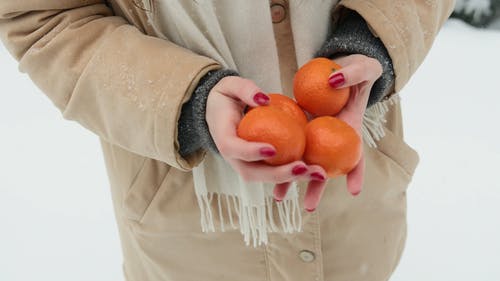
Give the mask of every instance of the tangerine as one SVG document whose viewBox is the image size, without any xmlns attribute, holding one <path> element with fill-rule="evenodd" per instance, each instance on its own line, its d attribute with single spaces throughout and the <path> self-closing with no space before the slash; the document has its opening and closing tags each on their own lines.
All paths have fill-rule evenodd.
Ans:
<svg viewBox="0 0 500 281">
<path fill-rule="evenodd" d="M 276 93 L 270 93 L 266 95 L 270 98 L 270 100 L 267 106 L 275 107 L 282 111 L 289 116 L 305 127 L 308 121 L 307 116 L 299 105 L 291 98 L 282 94 Z M 249 111 L 253 109 L 251 108 Z"/>
<path fill-rule="evenodd" d="M 252 109 L 243 117 L 238 126 L 237 131 L 237 135 L 241 138 L 253 142 L 261 142 L 271 144 L 276 150 L 276 155 L 270 158 L 265 159 L 264 162 L 273 165 L 280 165 L 289 163 L 301 159 L 305 149 L 306 141 L 304 129 L 302 125 L 279 109 L 271 106 L 261 106 Z"/>
<path fill-rule="evenodd" d="M 281 94 L 275 93 L 271 93 L 267 95 L 271 98 L 270 99 L 269 106 L 273 106 L 278 108 L 287 114 L 297 122 L 304 127 L 307 125 L 308 120 L 306 115 L 297 103 L 292 99 L 287 96 Z"/>
<path fill-rule="evenodd" d="M 324 168 L 330 178 L 349 173 L 358 163 L 362 154 L 362 142 L 360 137 L 356 131 L 347 123 L 337 118 L 329 116 L 323 116 L 314 119 L 308 123 L 305 130 L 306 134 L 306 148 L 304 154 L 304 161 L 308 164 L 312 164 L 319 165 Z"/>
<path fill-rule="evenodd" d="M 337 89 L 331 87 L 328 82 L 329 76 L 342 67 L 330 59 L 324 58 L 314 58 L 301 67 L 295 74 L 293 84 L 293 89 L 295 98 L 300 106 L 310 113 L 317 116 L 330 115 L 336 115 L 344 107 L 348 100 L 350 91 L 349 87 Z"/>
</svg>

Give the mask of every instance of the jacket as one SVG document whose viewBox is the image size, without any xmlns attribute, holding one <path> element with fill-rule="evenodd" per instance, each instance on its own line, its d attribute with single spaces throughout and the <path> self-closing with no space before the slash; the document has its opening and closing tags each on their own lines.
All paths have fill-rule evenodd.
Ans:
<svg viewBox="0 0 500 281">
<path fill-rule="evenodd" d="M 178 153 L 177 126 L 182 106 L 189 98 L 201 78 L 210 71 L 222 68 L 221 62 L 212 57 L 201 55 L 158 33 L 156 1 L 98 0 L 27 0 L 0 2 L 0 36 L 7 48 L 19 62 L 19 66 L 52 101 L 66 119 L 76 121 L 100 137 L 107 168 L 124 258 L 124 273 L 128 280 L 387 280 L 400 259 L 406 235 L 406 189 L 418 161 L 417 153 L 403 141 L 400 107 L 396 104 L 386 115 L 386 136 L 377 143 L 377 148 L 365 147 L 366 171 L 364 192 L 353 199 L 345 189 L 345 180 L 330 181 L 317 212 L 303 214 L 304 232 L 292 235 L 274 233 L 266 247 L 247 248 L 236 231 L 201 233 L 190 170 L 202 161 L 205 151 L 200 151 L 185 158 Z M 263 33 L 274 37 L 252 39 L 265 43 L 274 42 L 261 60 L 270 65 L 268 75 L 259 78 L 259 69 L 251 67 L 250 62 L 241 62 L 245 69 L 242 76 L 255 80 L 268 91 L 282 90 L 289 87 L 294 70 L 313 56 L 344 10 L 354 10 L 364 18 L 374 35 L 380 38 L 392 59 L 395 73 L 395 92 L 399 92 L 422 62 L 441 26 L 451 12 L 454 1 L 392 0 L 295 1 L 284 2 L 286 20 L 273 24 L 270 18 L 272 5 L 264 1 L 231 1 L 235 8 L 251 9 L 255 25 L 264 28 Z M 180 12 L 207 1 L 174 1 Z M 239 19 L 228 15 L 227 19 L 237 27 Z"/>
</svg>

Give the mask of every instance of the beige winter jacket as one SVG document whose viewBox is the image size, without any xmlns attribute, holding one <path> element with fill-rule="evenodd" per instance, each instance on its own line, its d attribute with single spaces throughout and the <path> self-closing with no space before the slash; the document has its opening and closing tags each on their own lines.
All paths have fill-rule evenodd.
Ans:
<svg viewBox="0 0 500 281">
<path fill-rule="evenodd" d="M 418 161 L 418 155 L 403 141 L 400 111 L 398 104 L 387 114 L 386 137 L 379 142 L 377 149 L 365 147 L 367 166 L 364 191 L 356 199 L 347 194 L 344 180 L 331 181 L 316 212 L 303 214 L 304 232 L 292 235 L 277 233 L 271 235 L 269 245 L 258 248 L 245 247 L 238 231 L 200 233 L 199 212 L 193 189 L 190 169 L 202 161 L 205 151 L 184 160 L 178 153 L 177 124 L 182 104 L 188 99 L 200 78 L 209 71 L 228 63 L 188 47 L 189 36 L 181 40 L 160 35 L 160 20 L 156 3 L 169 0 L 114 0 L 5 0 L 0 3 L 0 33 L 3 43 L 19 62 L 20 70 L 27 73 L 60 110 L 64 118 L 76 121 L 100 137 L 107 166 L 124 255 L 124 270 L 127 280 L 287 280 L 387 280 L 399 261 L 406 235 L 406 189 Z M 267 91 L 288 91 L 292 75 L 297 68 L 311 58 L 325 39 L 328 28 L 334 26 L 336 12 L 350 8 L 362 15 L 375 35 L 380 37 L 392 59 L 396 76 L 395 92 L 401 90 L 427 54 L 440 27 L 451 12 L 453 0 L 378 0 L 310 1 L 300 0 L 246 1 L 170 0 L 187 18 L 174 23 L 179 31 L 191 24 L 199 26 L 201 17 L 185 11 L 203 12 L 203 6 L 209 2 L 221 7 L 231 5 L 235 11 L 249 11 L 249 16 L 235 17 L 227 10 L 214 12 L 221 24 L 235 28 L 234 33 L 224 34 L 229 46 L 232 40 L 245 40 L 244 36 L 234 36 L 239 28 L 249 25 L 262 29 L 250 39 L 265 44 L 268 51 L 261 54 L 261 63 L 236 57 L 234 65 L 245 78 L 251 79 Z M 208 31 L 206 44 L 213 44 Z"/>
</svg>

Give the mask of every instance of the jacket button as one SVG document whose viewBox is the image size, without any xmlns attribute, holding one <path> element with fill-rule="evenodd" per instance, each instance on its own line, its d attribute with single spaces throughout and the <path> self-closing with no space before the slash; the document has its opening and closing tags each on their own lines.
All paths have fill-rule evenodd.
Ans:
<svg viewBox="0 0 500 281">
<path fill-rule="evenodd" d="M 303 250 L 299 252 L 299 256 L 302 261 L 308 263 L 313 262 L 315 259 L 315 254 L 311 251 L 307 250 Z"/>
<path fill-rule="evenodd" d="M 273 1 L 270 8 L 271 10 L 272 22 L 276 24 L 281 22 L 286 18 L 287 14 L 285 4 L 279 3 L 273 3 L 276 1 Z"/>
</svg>

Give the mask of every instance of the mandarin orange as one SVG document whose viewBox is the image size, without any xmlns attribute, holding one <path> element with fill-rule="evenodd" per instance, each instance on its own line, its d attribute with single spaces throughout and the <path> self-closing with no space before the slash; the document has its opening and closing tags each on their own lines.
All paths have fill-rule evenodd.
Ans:
<svg viewBox="0 0 500 281">
<path fill-rule="evenodd" d="M 306 142 L 304 128 L 301 124 L 289 116 L 279 109 L 271 106 L 261 106 L 252 109 L 243 117 L 238 126 L 237 131 L 237 135 L 241 138 L 253 142 L 262 142 L 270 144 L 276 149 L 276 155 L 270 158 L 265 159 L 264 162 L 273 165 L 280 165 L 289 163 L 301 159 L 304 152 Z"/>
<path fill-rule="evenodd" d="M 287 96 L 277 93 L 271 93 L 267 95 L 271 98 L 268 106 L 276 107 L 281 110 L 299 123 L 305 127 L 308 121 L 305 113 L 295 101 Z"/>
<path fill-rule="evenodd" d="M 344 107 L 348 100 L 350 91 L 349 87 L 338 89 L 333 88 L 329 85 L 328 80 L 330 75 L 342 67 L 330 59 L 324 58 L 314 58 L 302 66 L 296 73 L 294 77 L 293 86 L 294 96 L 300 106 L 308 112 L 316 116 L 335 115 Z"/>
<path fill-rule="evenodd" d="M 329 116 L 323 116 L 314 119 L 307 124 L 306 129 L 306 148 L 304 154 L 304 161 L 308 164 L 312 164 L 319 165 L 325 169 L 329 177 L 333 178 L 337 176 L 346 174 L 354 168 L 360 160 L 362 152 L 362 142 L 360 137 L 356 131 L 347 123 L 337 118 Z"/>
</svg>

